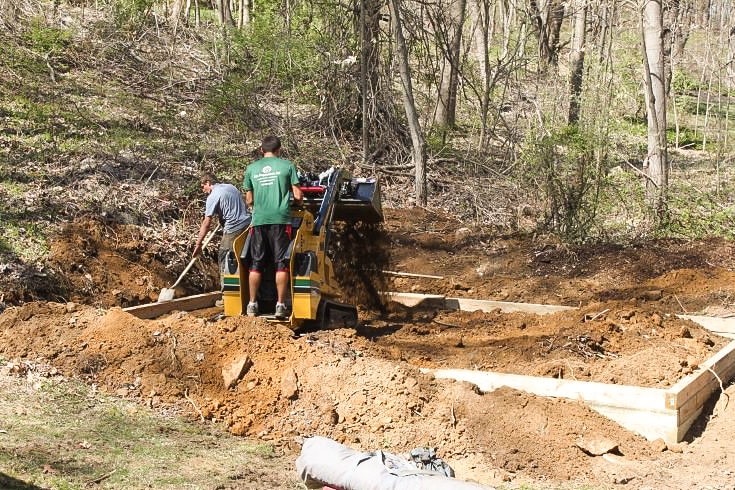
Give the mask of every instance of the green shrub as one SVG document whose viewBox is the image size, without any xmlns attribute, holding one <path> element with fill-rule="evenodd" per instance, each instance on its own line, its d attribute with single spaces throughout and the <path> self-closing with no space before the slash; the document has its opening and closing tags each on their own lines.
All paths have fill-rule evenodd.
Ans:
<svg viewBox="0 0 735 490">
<path fill-rule="evenodd" d="M 669 195 L 669 214 L 670 218 L 668 226 L 660 231 L 666 235 L 682 236 L 692 239 L 699 239 L 716 236 L 731 239 L 735 238 L 735 206 L 725 203 L 712 192 L 703 191 L 690 186 L 685 183 L 671 188 Z"/>
<path fill-rule="evenodd" d="M 693 92 L 701 88 L 699 81 L 693 78 L 687 73 L 679 69 L 673 71 L 671 87 L 674 94 L 688 93 Z"/>
<path fill-rule="evenodd" d="M 57 54 L 65 50 L 71 41 L 71 31 L 46 26 L 43 19 L 34 19 L 30 25 L 24 36 L 27 46 L 34 51 L 46 55 Z"/>
<path fill-rule="evenodd" d="M 575 126 L 569 126 L 535 140 L 527 141 L 521 157 L 524 164 L 524 180 L 538 191 L 544 203 L 544 220 L 541 226 L 568 241 L 575 242 L 583 242 L 588 238 L 596 224 L 601 192 L 604 185 L 606 172 L 610 166 L 603 136 L 586 132 Z"/>
<path fill-rule="evenodd" d="M 116 27 L 124 31 L 132 32 L 136 32 L 145 25 L 155 4 L 155 0 L 112 0 L 111 4 L 114 23 Z"/>
<path fill-rule="evenodd" d="M 667 130 L 667 140 L 669 144 L 679 148 L 695 149 L 700 150 L 702 149 L 703 141 L 703 133 L 695 131 L 689 128 L 679 128 L 678 135 L 676 129 L 672 128 Z"/>
</svg>

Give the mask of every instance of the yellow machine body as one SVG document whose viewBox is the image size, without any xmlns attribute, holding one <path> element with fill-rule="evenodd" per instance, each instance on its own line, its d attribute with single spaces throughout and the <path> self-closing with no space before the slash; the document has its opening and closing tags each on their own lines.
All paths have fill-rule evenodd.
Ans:
<svg viewBox="0 0 735 490">
<path fill-rule="evenodd" d="M 274 314 L 276 295 L 274 270 L 263 271 L 257 299 L 261 315 L 272 321 L 287 323 L 294 331 L 306 324 L 316 324 L 322 327 L 333 321 L 357 324 L 357 311 L 355 306 L 339 302 L 340 291 L 328 251 L 332 219 L 348 222 L 357 221 L 383 221 L 378 184 L 374 179 L 352 179 L 343 171 L 336 169 L 329 174 L 325 186 L 302 186 L 305 196 L 303 207 L 291 209 L 292 239 L 288 256 L 289 260 L 290 282 L 286 303 L 290 308 L 290 317 L 286 319 L 276 319 Z M 222 290 L 225 316 L 235 316 L 244 314 L 249 300 L 249 231 L 234 240 L 233 252 L 237 265 L 236 269 L 222 275 Z"/>
</svg>

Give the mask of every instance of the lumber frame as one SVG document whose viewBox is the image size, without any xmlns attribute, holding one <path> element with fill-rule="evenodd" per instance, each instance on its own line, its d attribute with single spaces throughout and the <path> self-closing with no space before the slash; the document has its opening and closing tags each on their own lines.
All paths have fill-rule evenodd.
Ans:
<svg viewBox="0 0 735 490">
<path fill-rule="evenodd" d="M 582 401 L 592 409 L 617 422 L 622 426 L 651 440 L 662 438 L 668 445 L 682 441 L 689 429 L 699 416 L 709 398 L 735 376 L 735 340 L 700 365 L 696 371 L 682 379 L 669 389 L 663 389 L 558 379 L 491 372 L 451 369 L 421 369 L 422 372 L 433 374 L 437 378 L 451 379 L 473 383 L 482 391 L 488 392 L 504 386 L 541 396 L 563 398 Z M 441 308 L 452 310 L 473 311 L 477 310 L 511 312 L 520 311 L 542 315 L 575 308 L 566 306 L 544 305 L 445 297 L 440 295 L 425 295 L 413 293 L 386 293 L 390 299 L 410 307 L 421 308 Z M 721 336 L 735 338 L 735 318 L 728 318 L 687 315 L 678 315 L 678 317 L 690 320 Z"/>
<path fill-rule="evenodd" d="M 651 440 L 662 438 L 669 444 L 680 442 L 677 410 L 666 408 L 667 390 L 652 388 L 570 380 L 491 372 L 454 369 L 420 369 L 425 373 L 432 374 L 436 378 L 470 382 L 483 392 L 490 392 L 502 387 L 512 388 L 539 396 L 568 399 L 581 402 L 604 416 L 613 420 L 622 426 Z"/>
</svg>

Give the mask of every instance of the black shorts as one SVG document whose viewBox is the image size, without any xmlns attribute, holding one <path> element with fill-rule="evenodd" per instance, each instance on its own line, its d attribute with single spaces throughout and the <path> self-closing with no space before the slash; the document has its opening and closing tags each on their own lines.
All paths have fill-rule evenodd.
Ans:
<svg viewBox="0 0 735 490">
<path fill-rule="evenodd" d="M 290 224 L 268 224 L 264 225 L 252 226 L 250 229 L 250 248 L 251 260 L 250 271 L 263 272 L 268 265 L 273 264 L 276 271 L 289 271 L 289 262 L 287 255 L 291 240 L 292 230 Z"/>
</svg>

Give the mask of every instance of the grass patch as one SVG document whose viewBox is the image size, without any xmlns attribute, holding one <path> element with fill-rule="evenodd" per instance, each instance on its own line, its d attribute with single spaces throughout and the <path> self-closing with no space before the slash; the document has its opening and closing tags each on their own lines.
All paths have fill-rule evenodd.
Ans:
<svg viewBox="0 0 735 490">
<path fill-rule="evenodd" d="M 5 223 L 5 227 L 0 236 L 0 254 L 12 254 L 28 262 L 41 259 L 49 253 L 49 249 L 43 228 L 37 224 L 28 222 L 24 223 L 13 222 L 12 219 L 5 218 L 0 208 L 0 215 Z"/>
<path fill-rule="evenodd" d="M 108 489 L 253 488 L 261 471 L 282 476 L 282 481 L 273 483 L 272 488 L 301 488 L 294 471 L 283 458 L 274 458 L 274 447 L 234 437 L 212 425 L 194 424 L 178 416 L 162 415 L 133 402 L 103 395 L 80 382 L 54 378 L 33 381 L 2 375 L 0 379 L 0 472 L 10 478 L 35 485 L 57 489 L 83 489 L 94 482 L 95 488 Z"/>
</svg>

